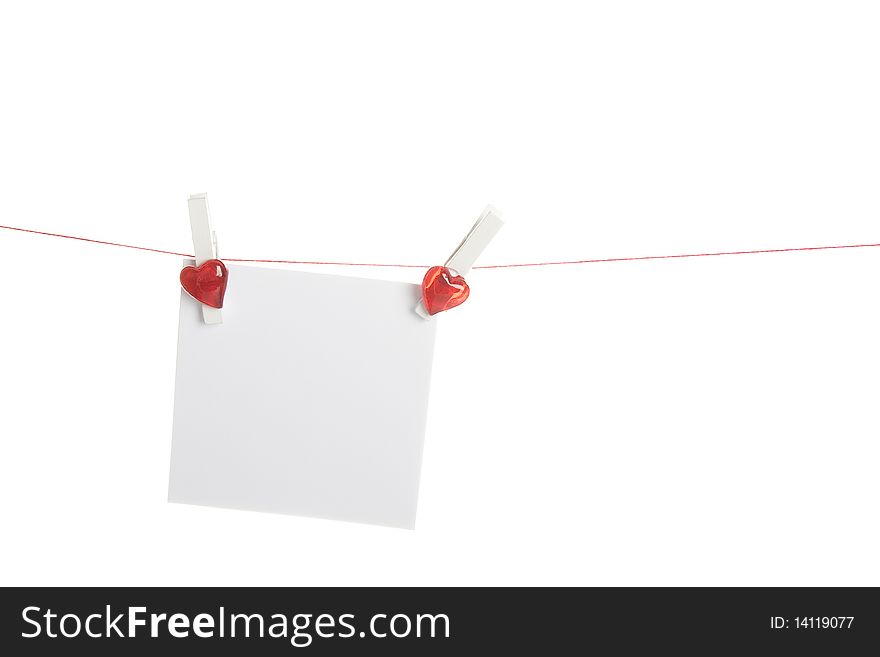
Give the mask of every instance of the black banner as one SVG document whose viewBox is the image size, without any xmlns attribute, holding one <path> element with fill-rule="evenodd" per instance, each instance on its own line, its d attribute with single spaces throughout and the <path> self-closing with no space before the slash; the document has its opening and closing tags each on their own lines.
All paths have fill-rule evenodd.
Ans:
<svg viewBox="0 0 880 657">
<path fill-rule="evenodd" d="M 468 589 L 382 588 L 291 589 L 221 588 L 183 589 L 151 588 L 36 589 L 0 590 L 0 653 L 7 655 L 46 655 L 59 654 L 120 655 L 140 652 L 165 655 L 220 654 L 329 654 L 470 654 L 479 650 L 525 654 L 574 654 L 598 649 L 623 654 L 705 654 L 734 650 L 747 654 L 867 654 L 880 646 L 880 597 L 876 588 L 775 588 L 573 589 L 523 588 Z"/>
</svg>

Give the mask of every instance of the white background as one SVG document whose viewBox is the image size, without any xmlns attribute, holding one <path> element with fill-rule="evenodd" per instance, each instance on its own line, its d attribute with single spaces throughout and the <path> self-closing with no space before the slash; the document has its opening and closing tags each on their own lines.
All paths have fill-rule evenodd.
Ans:
<svg viewBox="0 0 880 657">
<path fill-rule="evenodd" d="M 870 249 L 472 272 L 470 302 L 440 319 L 417 530 L 413 531 L 167 504 L 180 258 L 0 231 L 0 507 L 2 584 L 222 585 L 637 584 L 878 585 L 880 249 Z M 471 2 L 6 3 L 0 14 L 0 223 L 184 251 L 191 250 L 186 202 L 189 193 L 208 191 L 223 256 L 442 263 L 488 201 L 501 208 L 508 223 L 483 257 L 483 264 L 880 241 L 880 95 L 878 84 L 880 13 L 873 2 L 702 2 Z M 345 270 L 417 282 L 420 270 Z"/>
</svg>

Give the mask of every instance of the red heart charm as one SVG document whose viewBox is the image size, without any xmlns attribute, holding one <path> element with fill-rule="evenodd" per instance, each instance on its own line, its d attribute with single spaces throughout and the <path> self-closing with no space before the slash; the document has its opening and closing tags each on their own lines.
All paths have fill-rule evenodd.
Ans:
<svg viewBox="0 0 880 657">
<path fill-rule="evenodd" d="M 206 260 L 201 266 L 188 266 L 183 268 L 180 274 L 180 281 L 183 288 L 188 294 L 198 301 L 208 306 L 216 308 L 222 308 L 228 280 L 228 272 L 224 263 L 216 259 Z"/>
<path fill-rule="evenodd" d="M 444 266 L 436 266 L 429 269 L 422 282 L 422 297 L 425 308 L 430 316 L 460 305 L 469 297 L 469 287 L 465 280 L 462 276 L 453 274 L 451 270 Z"/>
</svg>

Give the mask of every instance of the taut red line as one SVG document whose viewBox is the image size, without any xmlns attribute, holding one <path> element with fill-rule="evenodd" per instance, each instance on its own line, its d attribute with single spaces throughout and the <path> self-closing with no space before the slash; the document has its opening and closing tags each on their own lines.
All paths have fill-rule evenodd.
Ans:
<svg viewBox="0 0 880 657">
<path fill-rule="evenodd" d="M 517 263 L 476 266 L 472 269 L 496 269 L 574 265 L 670 259 L 722 256 L 769 254 L 777 253 L 880 247 L 880 243 L 866 243 L 864 244 L 838 245 L 710 252 L 592 259 Z M 221 258 L 225 261 L 232 262 L 334 266 L 412 268 L 426 269 L 431 265 L 305 260 L 256 259 L 252 258 Z M 102 245 L 184 257 L 194 257 L 192 254 L 75 236 L 17 227 L 0 225 L 0 229 L 45 236 L 79 241 Z"/>
</svg>

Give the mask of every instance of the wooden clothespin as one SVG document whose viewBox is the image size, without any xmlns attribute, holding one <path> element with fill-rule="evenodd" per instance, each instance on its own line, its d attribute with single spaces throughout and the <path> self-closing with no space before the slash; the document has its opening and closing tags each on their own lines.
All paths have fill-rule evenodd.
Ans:
<svg viewBox="0 0 880 657">
<path fill-rule="evenodd" d="M 443 266 L 432 267 L 427 271 L 422 284 L 422 298 L 414 311 L 424 318 L 429 320 L 433 315 L 459 305 L 465 301 L 469 294 L 469 288 L 463 277 L 468 273 L 482 252 L 503 225 L 499 211 L 489 204 L 471 229 Z"/>
<path fill-rule="evenodd" d="M 223 321 L 221 309 L 228 276 L 224 264 L 218 260 L 216 234 L 212 229 L 206 193 L 190 195 L 188 204 L 195 257 L 195 267 L 186 267 L 181 274 L 181 281 L 185 290 L 202 304 L 203 319 L 206 324 L 221 324 Z M 210 271 L 203 272 L 199 269 L 208 262 Z M 207 302 L 208 297 L 212 297 L 211 305 Z M 198 290 L 200 286 L 207 289 Z"/>
</svg>

